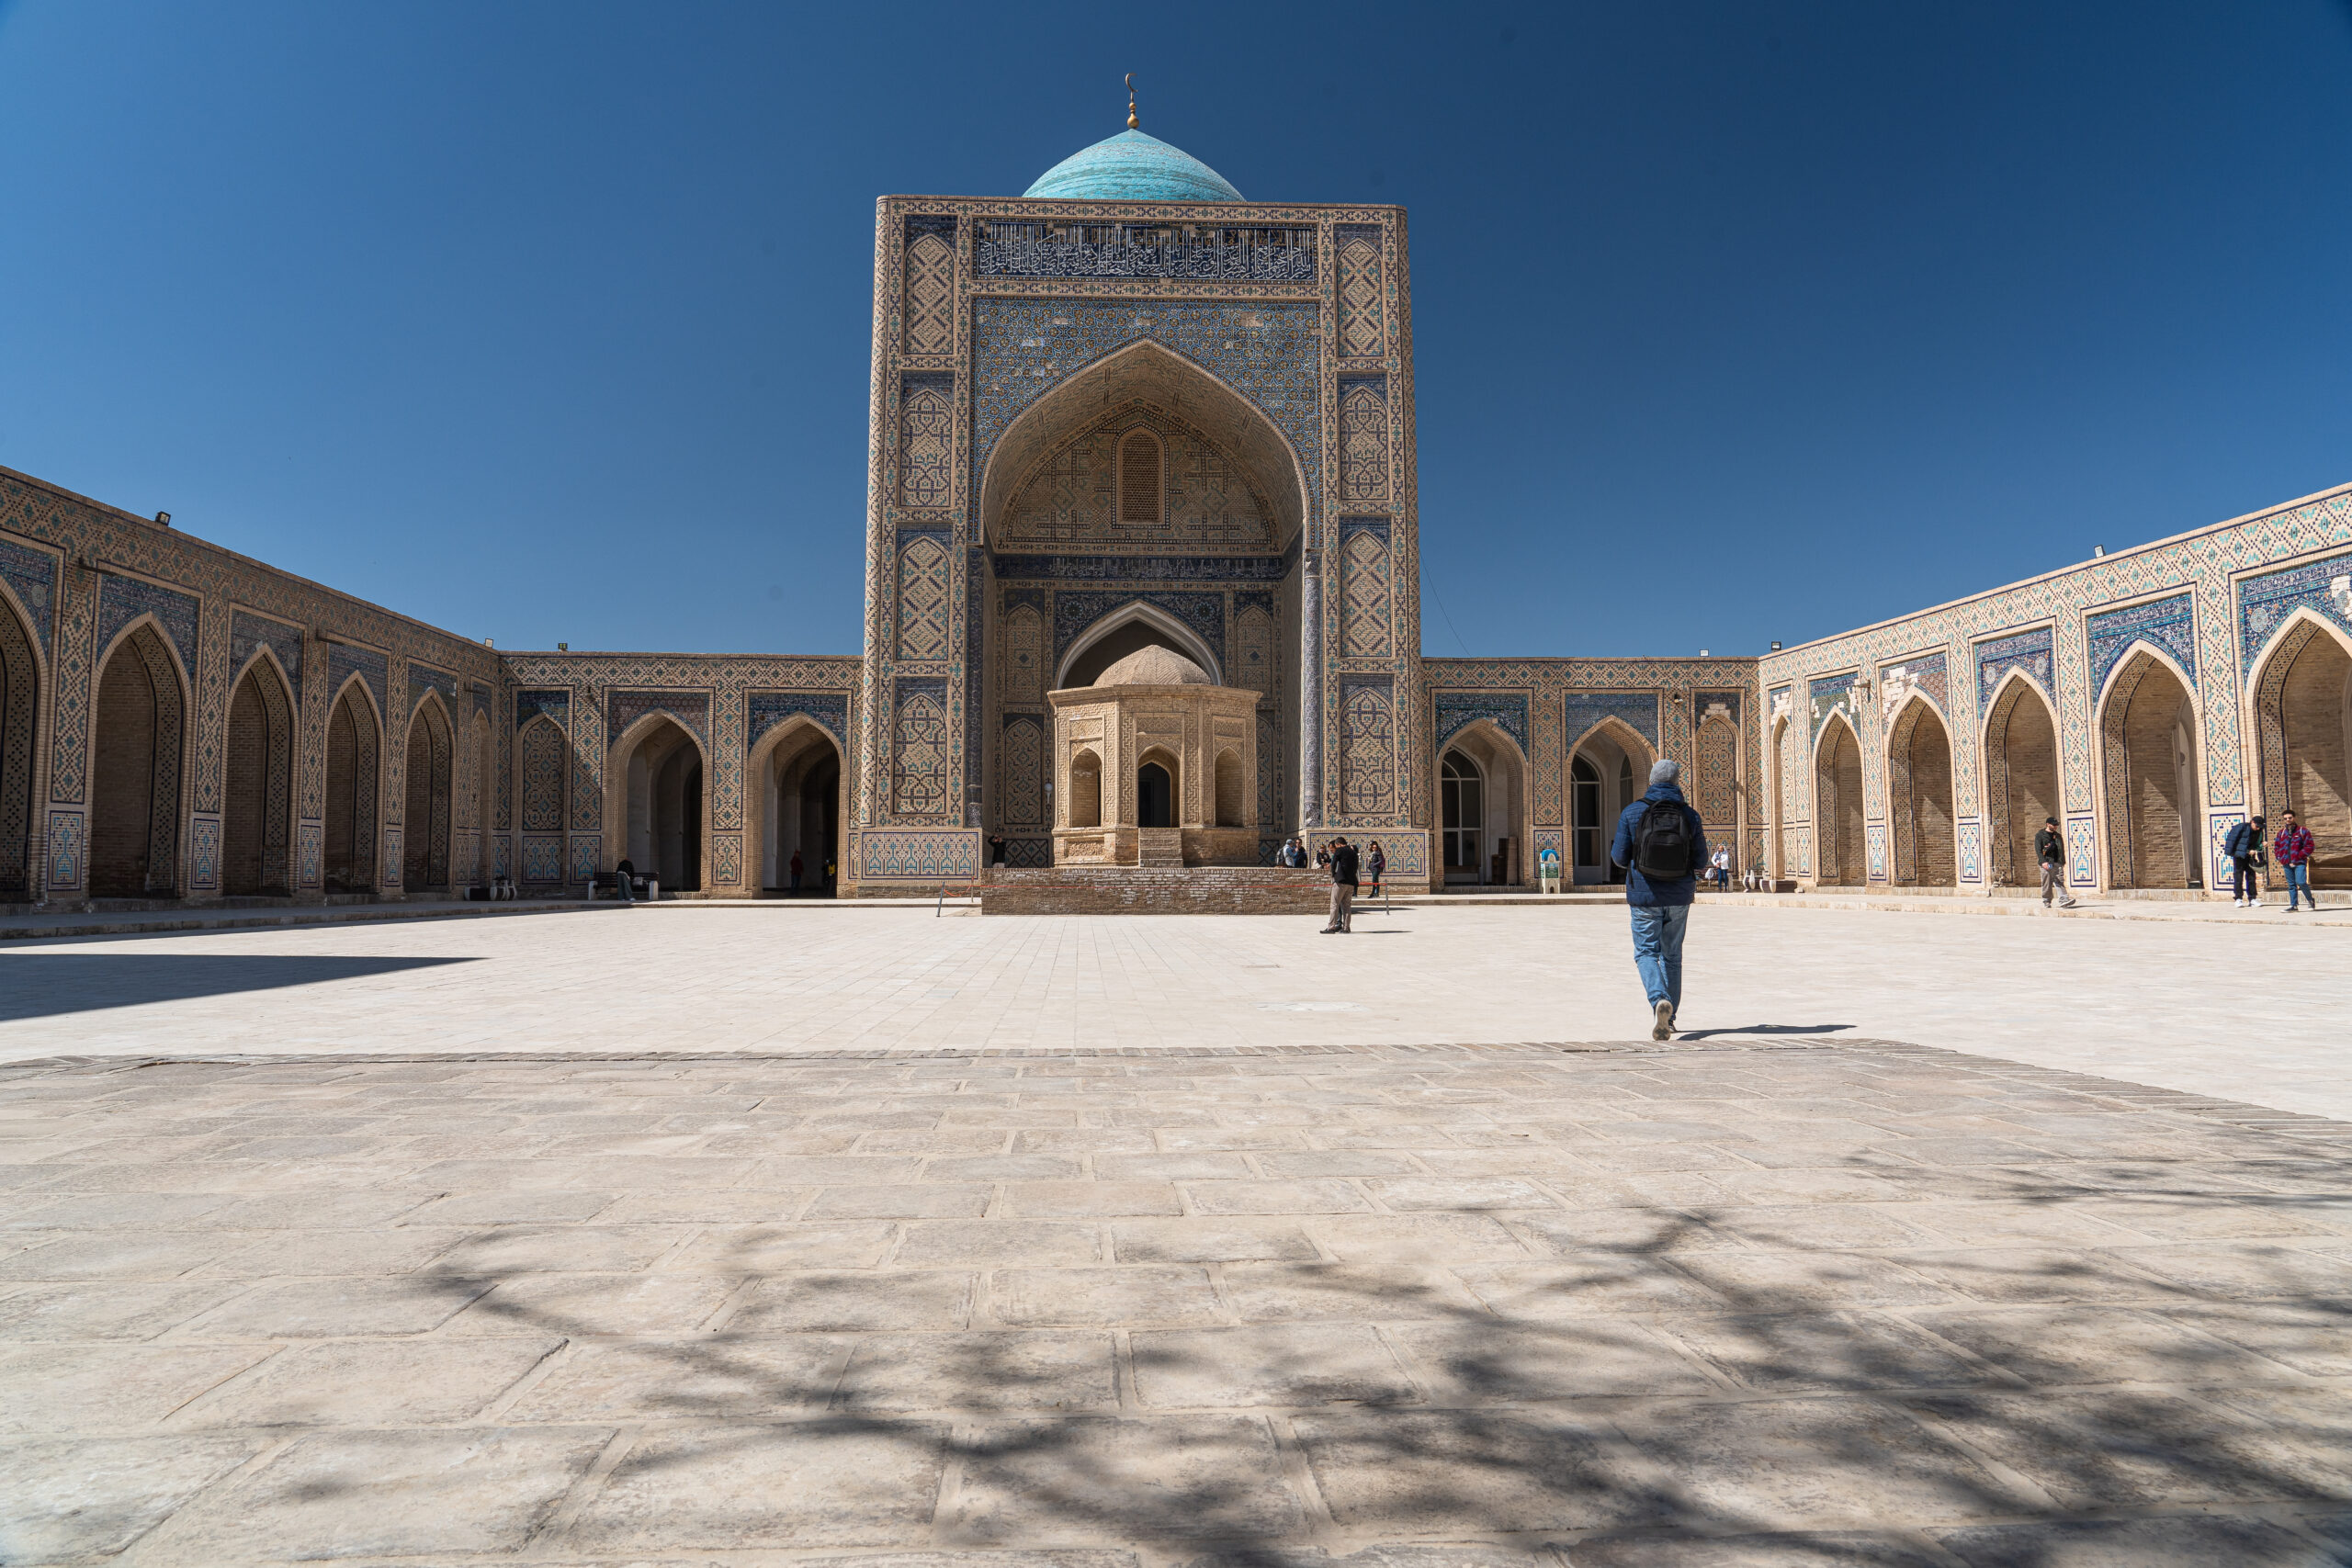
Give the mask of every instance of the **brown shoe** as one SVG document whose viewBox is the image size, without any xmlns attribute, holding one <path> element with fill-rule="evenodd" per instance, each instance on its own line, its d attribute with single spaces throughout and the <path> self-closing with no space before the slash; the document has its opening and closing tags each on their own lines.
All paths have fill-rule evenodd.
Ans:
<svg viewBox="0 0 2352 1568">
<path fill-rule="evenodd" d="M 1670 1001 L 1661 1000 L 1654 1005 L 1654 1015 L 1655 1021 L 1652 1034 L 1653 1041 L 1661 1042 L 1670 1040 L 1673 1032 L 1674 1007 Z"/>
</svg>

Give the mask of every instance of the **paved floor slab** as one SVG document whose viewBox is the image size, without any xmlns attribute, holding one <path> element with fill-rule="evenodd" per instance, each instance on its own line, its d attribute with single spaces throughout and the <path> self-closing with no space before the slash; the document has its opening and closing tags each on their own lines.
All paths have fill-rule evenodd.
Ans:
<svg viewBox="0 0 2352 1568">
<path fill-rule="evenodd" d="M 1661 1047 L 1316 1043 L 968 1055 L 279 1056 L 240 1062 L 115 1058 L 0 1069 L 0 1557 L 11 1562 L 672 1563 L 858 1562 L 871 1568 L 1441 1568 L 1828 1564 L 2336 1564 L 2352 1529 L 2352 1125 L 2010 1061 L 1887 1041 L 1720 1036 Z"/>
</svg>

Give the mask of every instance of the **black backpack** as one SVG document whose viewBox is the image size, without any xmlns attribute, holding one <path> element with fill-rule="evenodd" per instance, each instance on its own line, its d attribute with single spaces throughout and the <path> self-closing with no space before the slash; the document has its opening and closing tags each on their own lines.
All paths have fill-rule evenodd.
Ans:
<svg viewBox="0 0 2352 1568">
<path fill-rule="evenodd" d="M 1675 801 L 1651 801 L 1635 830 L 1634 844 L 1634 866 L 1646 880 L 1668 881 L 1691 876 L 1694 847 L 1686 809 Z"/>
</svg>

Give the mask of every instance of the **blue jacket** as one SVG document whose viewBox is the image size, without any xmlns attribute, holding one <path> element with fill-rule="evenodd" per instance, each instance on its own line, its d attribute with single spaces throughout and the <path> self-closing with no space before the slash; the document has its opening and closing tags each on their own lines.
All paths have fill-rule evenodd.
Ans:
<svg viewBox="0 0 2352 1568">
<path fill-rule="evenodd" d="M 2223 849 L 2224 855 L 2233 860 L 2242 857 L 2256 861 L 2262 857 L 2264 829 L 2247 822 L 2240 822 L 2233 827 L 2226 838 Z"/>
<path fill-rule="evenodd" d="M 1629 906 L 1683 906 L 1694 902 L 1697 868 L 1705 864 L 1709 852 L 1699 815 L 1688 806 L 1676 784 L 1654 784 L 1639 801 L 1628 807 L 1621 816 L 1611 853 L 1613 863 L 1627 867 L 1626 896 Z M 1684 812 L 1691 838 L 1691 874 L 1672 881 L 1651 882 L 1634 864 L 1635 834 L 1650 803 L 1668 802 Z"/>
</svg>

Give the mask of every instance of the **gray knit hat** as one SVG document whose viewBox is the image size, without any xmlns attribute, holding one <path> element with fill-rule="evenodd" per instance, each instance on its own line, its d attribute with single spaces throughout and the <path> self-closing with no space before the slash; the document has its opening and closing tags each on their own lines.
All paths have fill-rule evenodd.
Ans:
<svg viewBox="0 0 2352 1568">
<path fill-rule="evenodd" d="M 1652 765 L 1649 774 L 1648 784 L 1653 787 L 1662 784 L 1673 784 L 1678 780 L 1680 768 L 1678 761 L 1662 758 Z"/>
</svg>

